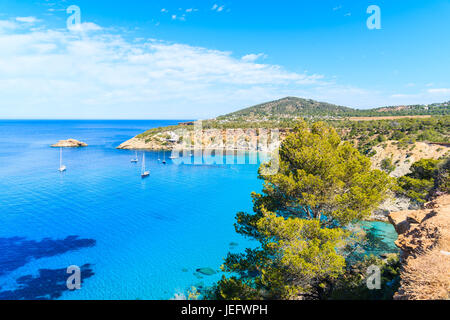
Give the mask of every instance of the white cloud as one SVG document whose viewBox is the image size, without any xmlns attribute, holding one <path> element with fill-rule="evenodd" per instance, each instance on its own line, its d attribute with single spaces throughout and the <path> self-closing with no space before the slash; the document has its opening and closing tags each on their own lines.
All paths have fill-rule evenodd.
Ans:
<svg viewBox="0 0 450 320">
<path fill-rule="evenodd" d="M 392 94 L 391 97 L 395 99 L 400 99 L 411 98 L 415 98 L 420 97 L 420 94 L 403 94 L 400 93 L 396 94 Z"/>
<path fill-rule="evenodd" d="M 211 9 L 212 10 L 218 12 L 222 12 L 224 10 L 225 6 L 223 5 L 214 4 Z"/>
<path fill-rule="evenodd" d="M 5 31 L 9 31 L 13 29 L 17 29 L 18 27 L 17 23 L 13 22 L 14 21 L 4 20 L 0 20 L 0 32 Z"/>
<path fill-rule="evenodd" d="M 197 12 L 200 11 L 196 8 L 189 8 L 184 11 L 187 13 Z"/>
<path fill-rule="evenodd" d="M 0 117 L 31 117 L 52 118 L 56 117 L 101 118 L 190 118 L 198 116 L 214 116 L 228 111 L 233 107 L 246 105 L 277 97 L 281 94 L 324 83 L 324 76 L 290 72 L 280 66 L 253 62 L 262 55 L 248 54 L 245 59 L 233 57 L 233 53 L 158 40 L 128 40 L 93 23 L 85 22 L 80 27 L 80 31 L 94 30 L 99 32 L 74 32 L 62 29 L 45 29 L 22 27 L 18 33 L 13 27 L 0 32 Z M 11 22 L 1 22 L 0 25 L 12 27 Z"/>
<path fill-rule="evenodd" d="M 416 90 L 414 93 L 396 93 L 389 96 L 393 99 L 388 101 L 388 103 L 384 103 L 384 105 L 397 105 L 420 104 L 426 104 L 446 101 L 450 99 L 450 89 L 443 88 L 439 89 Z"/>
<path fill-rule="evenodd" d="M 84 32 L 95 31 L 99 31 L 103 29 L 98 25 L 94 23 L 88 22 L 83 22 L 85 23 L 75 24 L 69 29 L 72 31 Z"/>
<path fill-rule="evenodd" d="M 28 23 L 32 24 L 41 21 L 35 17 L 31 16 L 27 16 L 29 17 L 16 17 L 16 19 L 15 20 L 19 22 Z"/>
<path fill-rule="evenodd" d="M 241 59 L 244 61 L 249 62 L 253 62 L 261 58 L 265 58 L 266 56 L 265 54 L 261 53 L 259 54 L 248 54 L 242 57 Z"/>
<path fill-rule="evenodd" d="M 428 89 L 427 91 L 432 94 L 450 94 L 450 88 L 437 88 L 433 89 Z"/>
<path fill-rule="evenodd" d="M 74 32 L 62 29 L 45 29 L 12 21 L 0 20 L 0 117 L 19 118 L 166 118 L 181 119 L 213 117 L 246 106 L 287 96 L 296 96 L 356 107 L 375 107 L 384 105 L 434 102 L 436 98 L 448 100 L 450 89 L 428 88 L 421 90 L 416 85 L 414 95 L 380 92 L 337 83 L 335 79 L 318 74 L 292 72 L 280 66 L 261 62 L 266 55 L 250 53 L 241 57 L 235 57 L 233 53 L 154 39 L 127 39 L 93 23 L 86 22 L 80 27 L 80 31 L 97 31 L 93 32 Z"/>
</svg>

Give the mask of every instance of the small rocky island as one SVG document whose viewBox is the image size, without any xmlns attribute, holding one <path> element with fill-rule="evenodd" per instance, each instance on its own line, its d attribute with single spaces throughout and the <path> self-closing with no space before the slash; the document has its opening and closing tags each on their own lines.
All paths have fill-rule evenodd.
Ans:
<svg viewBox="0 0 450 320">
<path fill-rule="evenodd" d="M 53 147 L 65 147 L 72 148 L 85 147 L 89 146 L 85 143 L 74 139 L 68 139 L 66 140 L 61 140 L 57 143 L 50 146 Z"/>
</svg>

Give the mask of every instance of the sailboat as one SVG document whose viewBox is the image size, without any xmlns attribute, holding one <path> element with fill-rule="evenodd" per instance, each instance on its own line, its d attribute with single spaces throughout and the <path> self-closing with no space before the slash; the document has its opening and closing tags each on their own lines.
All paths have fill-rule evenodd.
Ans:
<svg viewBox="0 0 450 320">
<path fill-rule="evenodd" d="M 60 148 L 60 163 L 59 172 L 63 172 L 66 171 L 66 166 L 62 164 L 62 148 Z"/>
<path fill-rule="evenodd" d="M 137 163 L 138 162 L 138 158 L 137 151 L 136 152 L 135 158 L 131 159 L 132 164 L 133 163 Z"/>
<path fill-rule="evenodd" d="M 165 155 L 165 150 L 163 150 L 164 158 L 162 162 L 164 164 L 166 164 Z"/>
<path fill-rule="evenodd" d="M 175 155 L 173 155 L 169 157 L 171 158 L 169 159 L 178 159 L 179 157 Z"/>
<path fill-rule="evenodd" d="M 144 178 L 148 177 L 150 175 L 150 171 L 146 171 L 145 166 L 145 151 L 143 154 L 142 166 L 141 173 L 141 177 Z"/>
</svg>

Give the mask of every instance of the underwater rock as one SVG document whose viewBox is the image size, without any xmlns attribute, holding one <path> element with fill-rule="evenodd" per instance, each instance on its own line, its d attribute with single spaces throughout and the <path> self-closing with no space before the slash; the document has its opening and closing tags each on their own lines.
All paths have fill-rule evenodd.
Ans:
<svg viewBox="0 0 450 320">
<path fill-rule="evenodd" d="M 196 273 L 197 272 L 201 274 L 209 276 L 216 274 L 216 271 L 211 268 L 207 267 L 206 268 L 202 268 L 196 269 Z"/>
<path fill-rule="evenodd" d="M 203 279 L 203 277 L 200 273 L 196 272 L 194 272 L 193 275 L 198 279 Z"/>
</svg>

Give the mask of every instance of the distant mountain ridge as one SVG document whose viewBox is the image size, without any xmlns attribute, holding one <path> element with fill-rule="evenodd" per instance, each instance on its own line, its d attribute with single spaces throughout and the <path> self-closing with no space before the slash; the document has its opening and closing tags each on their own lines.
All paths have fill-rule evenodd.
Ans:
<svg viewBox="0 0 450 320">
<path fill-rule="evenodd" d="M 437 103 L 429 105 L 418 105 L 396 106 L 384 107 L 364 110 L 341 106 L 329 103 L 316 101 L 311 99 L 306 99 L 294 97 L 286 97 L 281 99 L 260 104 L 218 117 L 217 120 L 235 119 L 242 118 L 265 118 L 267 119 L 295 117 L 347 117 L 370 116 L 393 116 L 416 115 L 443 115 L 450 114 L 450 102 L 441 103 Z"/>
</svg>

